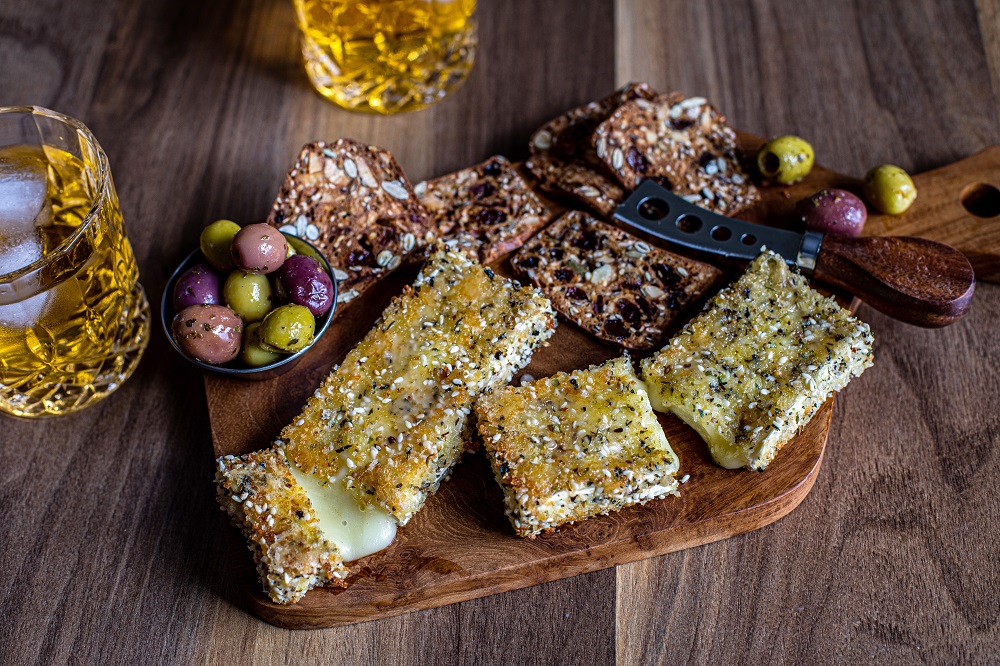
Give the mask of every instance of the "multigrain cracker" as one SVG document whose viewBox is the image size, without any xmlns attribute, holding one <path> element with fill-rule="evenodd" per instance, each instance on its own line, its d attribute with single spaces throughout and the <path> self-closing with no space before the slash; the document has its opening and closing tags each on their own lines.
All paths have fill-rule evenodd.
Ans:
<svg viewBox="0 0 1000 666">
<path fill-rule="evenodd" d="M 525 165 L 538 180 L 541 187 L 547 192 L 572 198 L 586 205 L 607 218 L 625 198 L 625 191 L 609 173 L 593 149 L 591 137 L 597 126 L 621 105 L 631 100 L 655 98 L 656 93 L 644 83 L 630 83 L 602 99 L 571 110 L 549 121 L 533 134 L 530 141 L 531 156 Z"/>
<path fill-rule="evenodd" d="M 417 184 L 414 189 L 424 207 L 428 210 L 432 223 L 449 246 L 465 252 L 469 251 L 483 264 L 489 263 L 518 248 L 549 221 L 551 213 L 539 198 L 528 186 L 506 158 L 498 155 L 492 157 L 480 164 L 442 177 Z"/>
<path fill-rule="evenodd" d="M 636 99 L 622 105 L 597 127 L 593 135 L 594 147 L 598 156 L 627 190 L 634 189 L 643 179 L 650 178 L 667 187 L 690 202 L 722 214 L 733 215 L 758 201 L 759 193 L 740 164 L 735 133 L 721 114 L 702 97 L 685 98 L 677 92 L 650 99 Z"/>
<path fill-rule="evenodd" d="M 427 221 L 427 213 L 416 197 L 403 171 L 388 151 L 347 139 L 341 139 L 332 144 L 320 142 L 305 145 L 283 184 L 267 221 L 284 232 L 302 237 L 317 246 L 330 262 L 339 282 L 339 302 L 354 300 L 377 281 L 398 267 L 409 254 L 433 240 L 434 234 Z"/>
<path fill-rule="evenodd" d="M 577 210 L 565 214 L 524 246 L 511 260 L 516 271 L 541 289 L 561 314 L 600 339 L 633 350 L 649 349 L 661 341 L 668 326 L 683 309 L 698 299 L 721 274 L 715 267 L 670 253 Z"/>
</svg>

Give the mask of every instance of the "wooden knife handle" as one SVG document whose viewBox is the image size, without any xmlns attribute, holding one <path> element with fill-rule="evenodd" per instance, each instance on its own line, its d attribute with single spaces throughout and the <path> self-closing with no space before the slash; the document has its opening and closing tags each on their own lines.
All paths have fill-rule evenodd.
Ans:
<svg viewBox="0 0 1000 666">
<path fill-rule="evenodd" d="M 816 279 L 849 291 L 865 302 L 898 320 L 924 327 L 941 327 L 957 321 L 968 312 L 975 285 L 975 274 L 970 262 L 962 253 L 949 245 L 921 238 L 898 236 L 851 238 L 825 235 L 813 274 Z"/>
</svg>

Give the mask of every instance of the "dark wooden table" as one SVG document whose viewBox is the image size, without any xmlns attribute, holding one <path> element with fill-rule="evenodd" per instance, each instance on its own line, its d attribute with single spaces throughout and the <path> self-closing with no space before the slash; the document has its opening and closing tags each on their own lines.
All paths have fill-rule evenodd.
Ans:
<svg viewBox="0 0 1000 666">
<path fill-rule="evenodd" d="M 0 664 L 276 663 L 511 664 L 760 663 L 996 663 L 1000 658 L 1000 286 L 981 284 L 969 318 L 946 330 L 926 331 L 896 323 L 863 306 L 860 313 L 877 334 L 877 364 L 838 398 L 826 459 L 815 489 L 798 510 L 772 526 L 728 541 L 520 591 L 354 627 L 298 633 L 275 629 L 245 612 L 226 560 L 225 520 L 215 503 L 206 407 L 198 371 L 180 362 L 157 329 L 137 375 L 112 398 L 83 414 L 39 423 L 0 418 Z M 202 225 L 221 216 L 244 222 L 263 218 L 297 149 L 308 140 L 349 136 L 391 148 L 414 181 L 465 166 L 496 152 L 523 159 L 529 132 L 549 117 L 631 79 L 708 96 L 742 129 L 764 135 L 794 133 L 810 138 L 822 164 L 852 175 L 887 160 L 917 172 L 953 161 L 1000 141 L 1000 4 L 987 0 L 669 2 L 618 0 L 482 1 L 480 59 L 465 88 L 429 111 L 389 118 L 354 115 L 335 109 L 311 90 L 300 65 L 292 9 L 288 0 L 183 0 L 115 1 L 4 0 L 0 8 L 0 104 L 39 104 L 79 117 L 91 127 L 108 153 L 147 293 L 157 300 L 170 269 L 192 246 Z"/>
</svg>

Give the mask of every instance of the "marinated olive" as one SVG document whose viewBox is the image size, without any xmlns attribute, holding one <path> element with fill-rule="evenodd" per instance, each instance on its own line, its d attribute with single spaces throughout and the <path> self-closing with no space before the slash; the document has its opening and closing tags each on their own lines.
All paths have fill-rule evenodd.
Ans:
<svg viewBox="0 0 1000 666">
<path fill-rule="evenodd" d="M 262 323 L 258 322 L 249 325 L 246 329 L 244 335 L 244 343 L 241 358 L 248 366 L 255 367 L 259 367 L 271 364 L 281 359 L 283 355 L 279 353 L 266 350 L 260 345 L 259 329 Z"/>
<path fill-rule="evenodd" d="M 304 255 L 296 255 L 286 260 L 280 270 L 278 280 L 279 284 L 278 291 L 287 294 L 286 299 L 292 303 L 307 307 L 312 314 L 317 317 L 321 316 L 329 310 L 333 302 L 333 283 L 328 273 L 313 259 Z"/>
<path fill-rule="evenodd" d="M 318 252 L 310 245 L 304 241 L 294 236 L 286 235 L 285 237 L 290 249 L 294 250 L 293 254 L 299 254 L 309 256 L 313 258 L 318 262 L 322 262 L 322 259 Z"/>
<path fill-rule="evenodd" d="M 267 313 L 272 309 L 273 301 L 272 289 L 267 277 L 263 275 L 245 272 L 241 270 L 234 270 L 227 278 L 223 287 L 223 301 L 233 310 L 248 324 L 262 320 Z"/>
<path fill-rule="evenodd" d="M 242 338 L 243 323 L 234 311 L 221 305 L 199 304 L 185 308 L 175 315 L 172 324 L 172 332 L 174 339 L 185 354 L 195 359 L 211 364 L 220 364 L 231 360 L 239 354 Z"/>
<path fill-rule="evenodd" d="M 814 153 L 810 144 L 799 137 L 789 135 L 770 140 L 763 146 L 758 154 L 757 162 L 760 173 L 766 178 L 782 184 L 791 184 L 799 181 L 809 174 L 812 168 L 814 159 Z"/>
<path fill-rule="evenodd" d="M 232 240 L 231 247 L 232 260 L 235 267 L 251 273 L 264 274 L 272 273 L 280 268 L 287 255 L 287 244 L 284 236 L 275 228 L 263 223 L 247 225 L 240 230 Z"/>
<path fill-rule="evenodd" d="M 880 212 L 892 215 L 900 215 L 908 209 L 917 196 L 917 190 L 910 176 L 902 168 L 892 165 L 885 164 L 874 167 L 866 175 L 864 181 L 864 194 L 870 204 Z"/>
<path fill-rule="evenodd" d="M 174 293 L 174 310 L 177 312 L 191 305 L 204 304 L 217 304 L 221 303 L 220 282 L 218 277 L 206 264 L 198 264 L 188 270 L 180 276 L 175 284 Z"/>
<path fill-rule="evenodd" d="M 867 218 L 867 211 L 861 199 L 848 191 L 837 189 L 824 189 L 798 202 L 797 211 L 801 216 L 807 229 L 854 237 L 859 236 Z"/>
<path fill-rule="evenodd" d="M 265 350 L 293 353 L 303 349 L 313 342 L 315 319 L 308 309 L 302 305 L 288 304 L 276 308 L 264 318 L 259 332 L 261 345 Z"/>
<path fill-rule="evenodd" d="M 222 271 L 232 270 L 231 246 L 233 239 L 240 230 L 239 225 L 229 220 L 217 220 L 203 229 L 200 238 L 200 249 L 207 261 L 216 269 Z"/>
</svg>

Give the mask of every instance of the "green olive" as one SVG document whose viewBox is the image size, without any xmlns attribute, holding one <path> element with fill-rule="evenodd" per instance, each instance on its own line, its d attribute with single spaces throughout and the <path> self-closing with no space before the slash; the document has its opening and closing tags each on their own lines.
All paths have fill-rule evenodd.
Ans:
<svg viewBox="0 0 1000 666">
<path fill-rule="evenodd" d="M 247 324 L 262 320 L 272 308 L 273 302 L 272 287 L 266 275 L 248 273 L 241 270 L 233 270 L 227 278 L 223 287 L 223 299 L 227 306 L 237 313 L 243 320 Z"/>
<path fill-rule="evenodd" d="M 262 347 L 267 350 L 293 353 L 301 350 L 310 345 L 313 340 L 315 325 L 315 319 L 307 308 L 301 305 L 289 304 L 276 308 L 264 318 L 259 333 Z"/>
<path fill-rule="evenodd" d="M 892 215 L 900 215 L 908 209 L 917 196 L 917 191 L 912 179 L 902 168 L 884 163 L 869 170 L 864 179 L 864 194 L 869 203 L 880 212 Z"/>
<path fill-rule="evenodd" d="M 294 249 L 294 253 L 301 254 L 309 256 L 319 262 L 321 266 L 324 265 L 324 261 L 316 250 L 310 245 L 297 237 L 285 233 L 285 235 L 290 251 Z"/>
<path fill-rule="evenodd" d="M 813 167 L 814 153 L 810 144 L 799 137 L 789 135 L 770 140 L 763 146 L 758 154 L 757 161 L 759 172 L 766 178 L 781 184 L 790 184 L 800 181 L 808 175 Z"/>
<path fill-rule="evenodd" d="M 282 354 L 266 350 L 260 344 L 259 330 L 261 326 L 260 321 L 252 324 L 247 327 L 244 333 L 244 346 L 242 350 L 241 357 L 245 364 L 252 367 L 259 367 L 271 364 L 282 358 Z"/>
<path fill-rule="evenodd" d="M 222 271 L 231 270 L 233 266 L 230 250 L 234 236 L 240 231 L 241 227 L 231 220 L 217 220 L 203 229 L 200 236 L 200 249 L 206 260 L 216 269 Z"/>
</svg>

